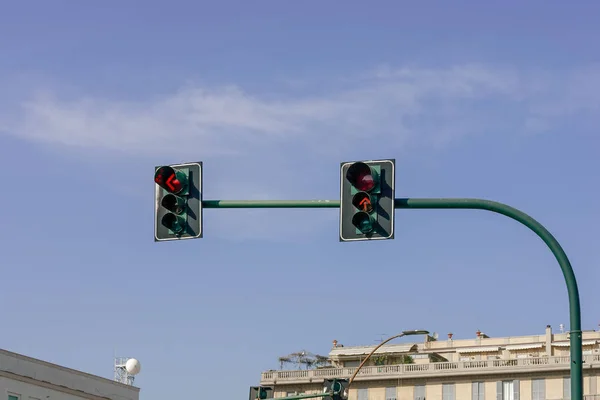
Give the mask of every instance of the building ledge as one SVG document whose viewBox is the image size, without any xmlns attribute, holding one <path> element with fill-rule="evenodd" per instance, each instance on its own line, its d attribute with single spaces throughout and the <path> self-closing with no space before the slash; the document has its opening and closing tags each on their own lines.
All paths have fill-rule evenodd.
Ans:
<svg viewBox="0 0 600 400">
<path fill-rule="evenodd" d="M 373 366 L 363 367 L 355 380 L 375 380 L 399 378 L 418 378 L 438 376 L 483 375 L 491 374 L 524 373 L 536 371 L 568 371 L 570 367 L 570 356 L 559 356 L 557 357 L 537 357 L 525 358 L 451 362 L 438 362 L 423 364 L 412 364 Z M 329 368 L 310 370 L 288 370 L 263 372 L 261 376 L 261 385 L 316 383 L 321 382 L 325 379 L 336 378 L 348 378 L 354 374 L 356 367 L 346 368 Z M 584 356 L 585 369 L 600 368 L 600 355 Z"/>
</svg>

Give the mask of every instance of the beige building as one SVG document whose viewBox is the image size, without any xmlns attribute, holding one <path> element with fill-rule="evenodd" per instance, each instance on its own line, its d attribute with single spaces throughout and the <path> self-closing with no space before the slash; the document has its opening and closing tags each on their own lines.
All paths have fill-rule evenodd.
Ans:
<svg viewBox="0 0 600 400">
<path fill-rule="evenodd" d="M 357 376 L 349 391 L 349 400 L 570 400 L 570 350 L 568 333 L 553 333 L 551 327 L 547 326 L 545 333 L 540 335 L 492 338 L 481 332 L 477 332 L 472 339 L 453 339 L 452 334 L 434 341 L 429 335 L 421 343 L 391 344 L 382 346 L 371 358 Z M 317 369 L 295 370 L 274 370 L 262 372 L 261 385 L 274 387 L 275 397 L 283 397 L 295 394 L 321 392 L 324 379 L 339 378 L 350 378 L 359 364 L 376 346 L 344 346 L 335 342 L 328 356 L 332 366 Z M 584 393 L 586 400 L 600 400 L 600 331 L 583 331 Z"/>
</svg>

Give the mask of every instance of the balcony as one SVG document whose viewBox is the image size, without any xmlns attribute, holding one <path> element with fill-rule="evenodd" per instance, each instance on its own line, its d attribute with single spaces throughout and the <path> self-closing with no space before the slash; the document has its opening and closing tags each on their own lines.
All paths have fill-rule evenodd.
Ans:
<svg viewBox="0 0 600 400">
<path fill-rule="evenodd" d="M 446 362 L 439 362 L 423 364 L 411 364 L 363 367 L 355 379 L 364 381 L 371 380 L 406 378 L 424 378 L 434 376 L 480 375 L 540 371 L 568 371 L 570 367 L 570 356 L 565 356 L 552 357 L 486 360 L 476 361 Z M 284 370 L 263 372 L 261 378 L 261 384 L 292 384 L 315 383 L 321 382 L 325 379 L 336 378 L 348 378 L 356 371 L 356 367 L 350 368 L 329 368 L 310 370 Z M 584 357 L 584 368 L 600 368 L 600 355 L 589 355 Z"/>
</svg>

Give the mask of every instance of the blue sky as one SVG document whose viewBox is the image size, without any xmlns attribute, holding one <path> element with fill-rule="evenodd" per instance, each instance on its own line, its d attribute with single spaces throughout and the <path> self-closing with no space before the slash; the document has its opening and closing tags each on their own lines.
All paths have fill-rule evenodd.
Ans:
<svg viewBox="0 0 600 400">
<path fill-rule="evenodd" d="M 257 383 L 262 370 L 277 368 L 277 357 L 303 349 L 326 355 L 334 338 L 347 345 L 374 343 L 381 335 L 416 328 L 472 338 L 478 328 L 492 336 L 542 333 L 546 324 L 569 324 L 565 279 L 550 252 L 534 234 L 510 219 L 479 211 L 396 211 L 396 240 L 374 243 L 339 243 L 337 210 L 205 210 L 204 239 L 175 243 L 153 243 L 153 167 L 159 164 L 203 160 L 205 199 L 338 199 L 340 161 L 391 157 L 397 159 L 397 197 L 479 197 L 505 202 L 532 214 L 555 234 L 571 258 L 580 286 L 584 329 L 596 329 L 600 316 L 598 235 L 600 70 L 597 48 L 599 4 L 591 2 L 439 2 L 391 2 L 253 1 L 88 2 L 58 1 L 4 2 L 0 14 L 0 166 L 5 172 L 1 211 L 2 324 L 1 347 L 111 378 L 113 354 L 139 357 L 143 367 L 137 382 L 145 399 L 196 397 L 246 398 L 248 386 Z"/>
</svg>

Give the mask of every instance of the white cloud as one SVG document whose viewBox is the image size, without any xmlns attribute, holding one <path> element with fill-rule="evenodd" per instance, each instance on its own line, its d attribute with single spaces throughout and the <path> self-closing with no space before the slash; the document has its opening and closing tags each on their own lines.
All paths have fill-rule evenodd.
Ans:
<svg viewBox="0 0 600 400">
<path fill-rule="evenodd" d="M 487 99 L 499 99 L 503 101 L 518 101 L 526 86 L 515 71 L 467 65 L 445 69 L 396 69 L 382 67 L 358 79 L 347 80 L 345 88 L 323 96 L 276 98 L 254 95 L 234 86 L 212 89 L 186 86 L 174 93 L 150 100 L 137 102 L 95 98 L 63 99 L 60 94 L 39 93 L 21 104 L 19 112 L 1 119 L 0 124 L 6 131 L 24 139 L 70 146 L 148 154 L 169 154 L 179 150 L 173 143 L 184 141 L 197 154 L 200 148 L 202 156 L 245 153 L 265 145 L 272 146 L 292 142 L 324 151 L 337 149 L 340 137 L 346 138 L 348 146 L 357 145 L 357 139 L 367 133 L 375 137 L 390 137 L 400 145 L 410 140 L 436 143 L 440 140 L 445 143 L 463 135 L 477 133 L 484 121 L 498 111 L 473 112 L 471 103 Z"/>
</svg>

